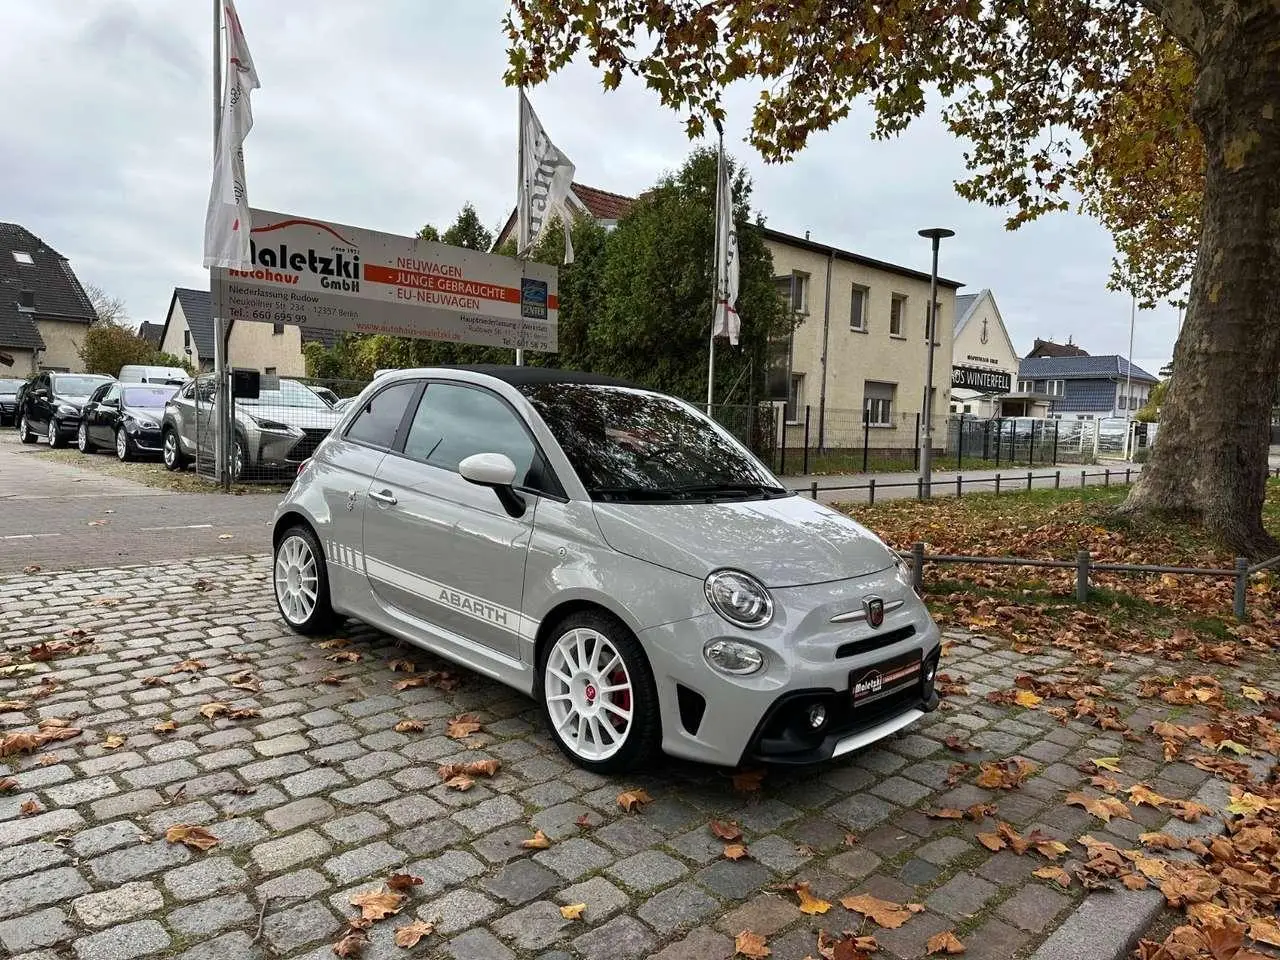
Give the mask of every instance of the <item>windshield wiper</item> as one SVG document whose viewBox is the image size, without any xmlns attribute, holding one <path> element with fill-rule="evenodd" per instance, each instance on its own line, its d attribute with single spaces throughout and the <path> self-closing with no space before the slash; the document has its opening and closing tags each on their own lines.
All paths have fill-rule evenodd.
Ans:
<svg viewBox="0 0 1280 960">
<path fill-rule="evenodd" d="M 786 488 L 768 485 L 745 483 L 715 483 L 713 484 L 697 484 L 683 485 L 672 488 L 672 492 L 694 496 L 761 496 L 764 500 L 787 494 Z"/>
<path fill-rule="evenodd" d="M 669 497 L 670 491 L 661 489 L 638 487 L 592 487 L 587 489 L 590 496 L 604 500 L 635 501 L 641 501 L 658 499 Z"/>
</svg>

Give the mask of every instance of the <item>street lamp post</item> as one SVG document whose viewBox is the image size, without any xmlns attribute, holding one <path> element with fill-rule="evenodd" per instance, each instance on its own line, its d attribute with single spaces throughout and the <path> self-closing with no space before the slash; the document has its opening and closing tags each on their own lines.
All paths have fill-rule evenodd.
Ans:
<svg viewBox="0 0 1280 960">
<path fill-rule="evenodd" d="M 919 235 L 932 241 L 931 294 L 926 316 L 927 360 L 922 409 L 923 426 L 920 456 L 921 493 L 926 497 L 931 497 L 933 380 L 935 342 L 937 334 L 938 311 L 937 292 L 939 247 L 942 239 L 953 237 L 955 232 L 946 228 L 936 227 L 918 231 Z"/>
</svg>

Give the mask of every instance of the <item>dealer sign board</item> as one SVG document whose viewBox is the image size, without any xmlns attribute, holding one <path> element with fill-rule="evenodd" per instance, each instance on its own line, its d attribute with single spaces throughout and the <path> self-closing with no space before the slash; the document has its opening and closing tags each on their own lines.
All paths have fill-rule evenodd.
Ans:
<svg viewBox="0 0 1280 960">
<path fill-rule="evenodd" d="M 952 388 L 973 390 L 991 394 L 1012 392 L 1012 375 L 1004 371 L 957 365 L 952 367 Z"/>
<path fill-rule="evenodd" d="M 230 322 L 257 321 L 500 347 L 515 347 L 552 352 L 558 348 L 557 268 L 424 240 L 257 209 L 252 211 L 251 270 L 213 269 L 211 279 L 216 315 Z"/>
</svg>

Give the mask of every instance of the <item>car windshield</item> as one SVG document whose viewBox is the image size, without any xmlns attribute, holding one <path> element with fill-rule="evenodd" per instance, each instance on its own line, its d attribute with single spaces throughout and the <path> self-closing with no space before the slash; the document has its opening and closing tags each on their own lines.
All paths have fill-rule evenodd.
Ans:
<svg viewBox="0 0 1280 960">
<path fill-rule="evenodd" d="M 130 386 L 123 389 L 123 405 L 127 407 L 152 408 L 163 408 L 168 400 L 176 393 L 176 387 L 155 385 L 156 386 Z"/>
<path fill-rule="evenodd" d="M 787 490 L 728 434 L 682 402 L 664 395 L 620 387 L 567 383 L 528 384 L 521 388 L 551 430 L 593 500 L 664 502 L 713 499 L 742 499 L 785 495 Z"/>
<path fill-rule="evenodd" d="M 278 387 L 273 389 L 261 388 L 257 399 L 237 398 L 235 404 L 246 406 L 281 407 L 294 407 L 326 410 L 330 409 L 329 405 L 312 391 L 300 384 L 290 381 L 279 381 Z"/>
<path fill-rule="evenodd" d="M 0 394 L 15 394 L 25 381 L 14 379 L 0 379 Z"/>
<path fill-rule="evenodd" d="M 108 382 L 108 378 L 101 377 L 57 375 L 53 377 L 54 390 L 58 395 L 76 397 L 87 397 L 104 382 Z"/>
</svg>

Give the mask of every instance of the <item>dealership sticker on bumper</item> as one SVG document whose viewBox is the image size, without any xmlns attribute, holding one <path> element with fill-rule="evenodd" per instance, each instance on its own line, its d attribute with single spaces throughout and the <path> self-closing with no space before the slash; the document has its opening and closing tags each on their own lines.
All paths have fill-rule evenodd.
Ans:
<svg viewBox="0 0 1280 960">
<path fill-rule="evenodd" d="M 922 654 L 918 649 L 905 654 L 850 673 L 850 687 L 853 707 L 862 707 L 914 685 L 918 684 L 922 665 Z"/>
</svg>

